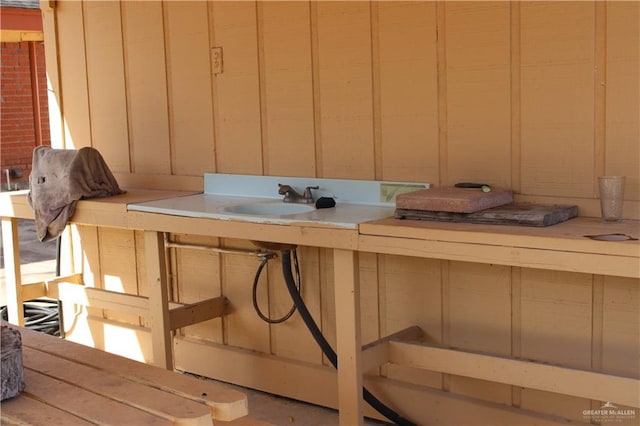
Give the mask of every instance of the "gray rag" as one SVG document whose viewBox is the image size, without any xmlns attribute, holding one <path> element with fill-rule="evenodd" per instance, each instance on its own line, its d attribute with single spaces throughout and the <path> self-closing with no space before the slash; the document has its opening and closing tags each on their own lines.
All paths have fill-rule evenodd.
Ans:
<svg viewBox="0 0 640 426">
<path fill-rule="evenodd" d="M 29 179 L 29 186 L 28 201 L 35 213 L 35 221 L 37 237 L 41 241 L 49 241 L 58 237 L 63 231 L 67 223 L 74 213 L 77 201 L 86 198 L 103 197 L 120 194 L 126 192 L 119 188 L 118 184 L 101 155 L 95 148 L 85 147 L 78 150 L 53 149 L 47 146 L 40 146 L 33 150 L 32 170 Z"/>
</svg>

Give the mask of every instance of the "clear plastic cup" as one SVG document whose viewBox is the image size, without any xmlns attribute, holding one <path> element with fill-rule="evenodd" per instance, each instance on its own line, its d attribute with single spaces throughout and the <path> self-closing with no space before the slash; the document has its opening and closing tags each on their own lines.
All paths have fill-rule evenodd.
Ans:
<svg viewBox="0 0 640 426">
<path fill-rule="evenodd" d="M 618 223 L 622 221 L 624 193 L 625 176 L 602 176 L 598 178 L 599 180 L 599 184 L 601 211 L 603 222 L 614 222 Z"/>
</svg>

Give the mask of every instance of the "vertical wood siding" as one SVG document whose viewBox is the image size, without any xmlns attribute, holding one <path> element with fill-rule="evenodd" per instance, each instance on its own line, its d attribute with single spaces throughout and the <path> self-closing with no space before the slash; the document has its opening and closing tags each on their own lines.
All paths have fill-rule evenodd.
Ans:
<svg viewBox="0 0 640 426">
<path fill-rule="evenodd" d="M 198 176 L 211 171 L 255 174 L 422 181 L 448 185 L 461 180 L 481 180 L 514 188 L 520 195 L 581 203 L 597 199 L 597 175 L 622 174 L 628 176 L 626 196 L 628 215 L 638 215 L 640 138 L 638 32 L 638 3 L 532 2 L 117 2 L 62 2 L 55 9 L 56 34 L 47 47 L 58 52 L 53 90 L 65 123 L 55 138 L 68 147 L 94 146 L 101 150 L 116 173 Z M 224 73 L 211 74 L 211 47 L 223 47 Z M 595 200 L 582 212 L 596 215 Z"/>
<path fill-rule="evenodd" d="M 517 193 L 546 201 L 580 203 L 581 214 L 597 215 L 597 175 L 627 175 L 626 206 L 628 217 L 638 217 L 640 136 L 639 78 L 640 70 L 640 3 L 634 2 L 157 2 L 59 1 L 53 14 L 44 14 L 48 48 L 58 52 L 52 85 L 64 126 L 54 138 L 70 148 L 91 145 L 102 151 L 115 173 L 162 176 L 200 176 L 205 172 L 421 181 L 445 185 L 466 179 L 513 187 Z M 417 324 L 432 343 L 639 377 L 638 280 L 469 263 L 366 254 L 360 260 L 363 335 L 364 343 Z M 258 260 L 239 256 L 172 250 L 170 260 L 174 298 L 189 302 L 223 294 L 231 300 L 230 315 L 182 330 L 186 335 L 302 362 L 327 363 L 297 316 L 284 326 L 268 326 L 253 313 L 250 290 Z M 591 407 L 586 400 L 397 366 L 385 366 L 380 373 L 390 378 L 582 421 L 582 411 Z M 136 231 L 81 230 L 85 277 L 97 286 L 111 289 L 110 275 L 120 276 L 122 290 L 145 295 L 143 251 Z M 303 297 L 331 343 L 335 343 L 335 310 L 331 250 L 302 247 Z M 273 316 L 283 315 L 290 307 L 279 265 L 271 262 L 260 283 L 258 302 Z M 246 247 L 248 242 L 172 234 L 174 240 Z M 223 47 L 224 73 L 211 74 L 210 48 Z M 108 312 L 94 314 L 117 320 L 126 320 Z"/>
</svg>

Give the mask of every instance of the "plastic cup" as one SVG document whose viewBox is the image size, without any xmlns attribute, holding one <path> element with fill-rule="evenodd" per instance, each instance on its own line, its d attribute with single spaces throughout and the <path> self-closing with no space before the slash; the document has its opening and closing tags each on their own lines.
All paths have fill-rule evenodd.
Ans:
<svg viewBox="0 0 640 426">
<path fill-rule="evenodd" d="M 601 212 L 603 222 L 612 222 L 617 223 L 622 222 L 625 176 L 602 176 L 598 178 L 599 180 L 599 184 Z"/>
</svg>

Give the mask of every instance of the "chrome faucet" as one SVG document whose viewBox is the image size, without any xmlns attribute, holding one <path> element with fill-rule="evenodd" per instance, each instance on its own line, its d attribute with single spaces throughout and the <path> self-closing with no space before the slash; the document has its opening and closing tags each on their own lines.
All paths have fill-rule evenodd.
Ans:
<svg viewBox="0 0 640 426">
<path fill-rule="evenodd" d="M 314 189 L 319 189 L 319 186 L 310 186 L 306 187 L 303 194 L 301 195 L 298 193 L 289 185 L 278 184 L 279 189 L 278 192 L 280 195 L 284 195 L 283 202 L 288 203 L 297 203 L 310 204 L 314 202 L 311 190 Z"/>
</svg>

